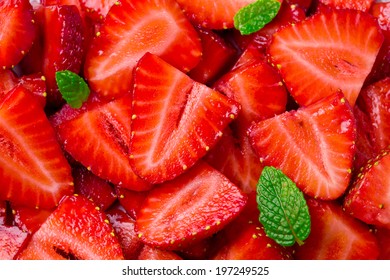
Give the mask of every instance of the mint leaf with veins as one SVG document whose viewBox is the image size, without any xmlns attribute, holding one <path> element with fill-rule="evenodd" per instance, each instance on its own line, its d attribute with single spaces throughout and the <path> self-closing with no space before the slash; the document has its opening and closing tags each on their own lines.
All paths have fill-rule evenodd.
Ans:
<svg viewBox="0 0 390 280">
<path fill-rule="evenodd" d="M 86 82 L 80 76 L 73 72 L 68 70 L 62 71 L 57 71 L 55 75 L 56 81 L 60 92 L 64 100 L 73 108 L 77 109 L 81 107 L 82 103 L 86 101 L 90 93 L 90 90 Z"/>
<path fill-rule="evenodd" d="M 257 185 L 257 201 L 260 214 L 259 219 L 263 226 L 267 235 L 279 244 L 283 246 L 292 246 L 297 242 L 300 246 L 310 233 L 311 221 L 309 211 L 303 194 L 293 181 L 286 176 L 282 171 L 273 167 L 266 166 L 263 170 Z"/>
<path fill-rule="evenodd" d="M 247 35 L 255 32 L 259 30 L 264 27 L 267 23 L 271 22 L 273 18 L 277 15 L 280 9 L 281 5 L 280 1 L 274 0 L 257 0 L 257 1 L 247 5 L 242 8 L 235 14 L 234 19 L 234 24 L 235 28 L 239 30 L 242 35 Z"/>
</svg>

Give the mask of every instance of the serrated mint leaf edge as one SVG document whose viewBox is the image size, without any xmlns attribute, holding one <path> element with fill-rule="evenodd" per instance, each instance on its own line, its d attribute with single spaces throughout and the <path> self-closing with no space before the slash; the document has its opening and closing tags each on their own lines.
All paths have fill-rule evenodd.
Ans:
<svg viewBox="0 0 390 280">
<path fill-rule="evenodd" d="M 73 108 L 77 109 L 81 107 L 83 103 L 88 99 L 90 93 L 90 89 L 84 79 L 77 74 L 69 70 L 64 70 L 55 72 L 55 77 L 58 88 L 64 100 Z"/>
</svg>

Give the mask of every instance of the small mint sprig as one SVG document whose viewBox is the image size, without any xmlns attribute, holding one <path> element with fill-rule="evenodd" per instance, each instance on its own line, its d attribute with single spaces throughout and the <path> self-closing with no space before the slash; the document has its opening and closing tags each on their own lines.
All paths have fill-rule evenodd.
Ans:
<svg viewBox="0 0 390 280">
<path fill-rule="evenodd" d="M 242 35 L 248 35 L 257 31 L 263 28 L 267 23 L 271 22 L 273 18 L 277 15 L 280 9 L 281 3 L 276 0 L 257 0 L 257 1 L 247 5 L 242 8 L 235 14 L 234 18 L 234 24 L 235 28 L 239 30 Z"/>
<path fill-rule="evenodd" d="M 283 246 L 293 246 L 296 241 L 299 245 L 303 245 L 303 241 L 307 238 L 310 232 L 311 224 L 310 216 L 307 204 L 302 192 L 291 179 L 290 179 L 280 170 L 273 167 L 266 166 L 263 170 L 257 185 L 257 201 L 260 214 L 259 219 L 263 226 L 267 235 L 279 244 Z"/>
<path fill-rule="evenodd" d="M 90 89 L 82 77 L 73 72 L 68 70 L 63 71 L 57 71 L 55 75 L 56 81 L 60 92 L 64 100 L 73 108 L 77 109 L 81 107 L 83 103 L 87 100 L 90 93 Z"/>
</svg>

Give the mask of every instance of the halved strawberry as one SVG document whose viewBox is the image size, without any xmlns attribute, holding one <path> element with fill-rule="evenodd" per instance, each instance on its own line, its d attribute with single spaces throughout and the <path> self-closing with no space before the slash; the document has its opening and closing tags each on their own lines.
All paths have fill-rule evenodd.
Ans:
<svg viewBox="0 0 390 280">
<path fill-rule="evenodd" d="M 102 96 L 112 99 L 130 91 L 133 69 L 141 57 L 148 51 L 160 56 L 171 64 L 184 71 L 189 71 L 199 62 L 201 55 L 201 44 L 197 33 L 186 18 L 174 0 L 157 0 L 137 1 L 123 0 L 111 8 L 91 46 L 87 54 L 84 73 L 92 89 Z"/>
<path fill-rule="evenodd" d="M 109 220 L 112 225 L 122 249 L 123 253 L 125 259 L 132 260 L 137 259 L 144 245 L 139 239 L 135 231 L 135 220 L 129 216 L 123 208 L 119 206 L 115 206 L 107 212 L 107 216 Z"/>
<path fill-rule="evenodd" d="M 160 183 L 175 178 L 192 166 L 213 147 L 220 138 L 224 129 L 237 115 L 241 106 L 233 100 L 228 98 L 220 93 L 192 80 L 185 74 L 164 61 L 156 55 L 146 53 L 137 65 L 134 75 L 133 103 L 131 129 L 132 133 L 130 147 L 131 152 L 130 161 L 135 172 L 144 179 L 152 183 Z"/>
<path fill-rule="evenodd" d="M 383 41 L 383 36 L 375 19 L 367 13 L 354 10 L 338 10 L 328 9 L 314 15 L 308 19 L 286 27 L 275 33 L 268 50 L 272 62 L 279 70 L 289 90 L 298 104 L 306 106 L 315 102 L 322 98 L 332 94 L 337 90 L 341 90 L 349 102 L 353 106 L 367 76 L 370 72 Z"/>
<path fill-rule="evenodd" d="M 370 10 L 371 6 L 374 2 L 374 0 L 357 0 L 359 1 L 353 0 L 318 0 L 319 2 L 320 3 L 328 6 L 333 8 L 342 9 L 351 9 L 360 10 L 366 12 Z"/>
<path fill-rule="evenodd" d="M 16 226 L 7 226 L 0 224 L 0 260 L 11 260 L 16 258 L 21 250 L 23 250 L 28 242 L 28 233 L 23 231 Z"/>
<path fill-rule="evenodd" d="M 177 0 L 177 1 L 187 16 L 194 24 L 199 25 L 205 28 L 212 29 L 226 29 L 234 27 L 233 16 L 243 7 L 251 3 L 255 2 L 255 0 L 216 0 L 212 1 L 204 0 L 193 1 L 183 0 Z"/>
<path fill-rule="evenodd" d="M 143 202 L 147 196 L 148 195 L 148 191 L 133 191 L 119 186 L 115 186 L 115 191 L 119 202 L 130 216 L 134 219 L 136 219 L 138 215 L 138 213 L 142 206 Z"/>
<path fill-rule="evenodd" d="M 354 217 L 363 221 L 368 224 L 371 224 L 390 229 L 390 150 L 384 150 L 375 158 L 370 160 L 357 176 L 356 180 L 349 191 L 344 201 L 344 209 Z"/>
<path fill-rule="evenodd" d="M 19 84 L 23 86 L 31 92 L 36 98 L 39 103 L 44 108 L 46 104 L 46 98 L 47 94 L 46 87 L 46 78 L 40 73 L 35 73 L 28 75 L 24 75 L 19 78 Z"/>
<path fill-rule="evenodd" d="M 375 236 L 368 226 L 355 219 L 344 212 L 340 206 L 334 202 L 326 202 L 308 198 L 307 202 L 311 218 L 311 231 L 309 236 L 306 240 L 304 245 L 295 247 L 295 252 L 294 256 L 298 259 L 313 260 L 336 260 L 347 259 L 351 260 L 363 259 L 368 260 L 377 258 L 379 254 L 379 249 L 377 240 Z"/>
<path fill-rule="evenodd" d="M 83 195 L 95 203 L 99 207 L 103 210 L 107 209 L 115 202 L 116 198 L 115 194 L 114 189 L 107 181 L 100 178 L 95 175 L 90 171 L 86 168 L 82 166 L 78 166 L 72 168 L 72 174 L 74 179 L 74 183 L 75 193 Z"/>
<path fill-rule="evenodd" d="M 32 234 L 36 232 L 46 220 L 53 210 L 41 209 L 37 209 L 29 207 L 21 206 L 12 206 L 13 219 L 13 223 L 25 232 Z"/>
<path fill-rule="evenodd" d="M 110 260 L 118 260 L 123 259 L 122 250 L 111 225 L 105 214 L 97 209 L 95 204 L 82 196 L 66 196 L 61 202 L 54 212 L 49 216 L 45 222 L 33 236 L 26 249 L 17 258 L 26 260 L 31 259 L 47 260 L 48 259 L 59 259 Z"/>
<path fill-rule="evenodd" d="M 58 5 L 44 7 L 43 40 L 43 64 L 42 71 L 46 79 L 48 96 L 47 97 L 47 103 L 56 107 L 60 105 L 64 102 L 60 93 L 59 93 L 55 78 L 55 72 L 62 70 L 69 70 L 76 73 L 80 73 L 84 52 L 83 47 L 84 33 L 81 16 L 76 6 L 70 5 Z"/>
<path fill-rule="evenodd" d="M 291 255 L 286 249 L 279 245 L 273 240 L 267 236 L 262 225 L 260 224 L 259 219 L 260 214 L 257 208 L 256 197 L 256 193 L 251 193 L 248 197 L 248 202 L 244 209 L 237 218 L 236 218 L 221 231 L 217 233 L 213 242 L 215 251 L 210 258 L 217 260 L 276 260 L 291 259 Z"/>
<path fill-rule="evenodd" d="M 33 10 L 29 0 L 2 0 L 0 3 L 0 20 L 2 28 L 0 30 L 0 68 L 4 69 L 13 67 L 20 62 L 24 55 L 28 52 L 32 45 L 36 34 L 36 26 L 34 22 Z"/>
<path fill-rule="evenodd" d="M 141 251 L 138 257 L 138 260 L 182 260 L 182 258 L 174 252 L 170 251 L 163 250 L 153 247 L 146 245 L 145 245 Z"/>
<path fill-rule="evenodd" d="M 173 180 L 162 184 L 152 189 L 145 200 L 136 220 L 136 230 L 141 240 L 145 243 L 151 246 L 158 246 L 163 249 L 177 249 L 191 243 L 193 241 L 203 239 L 210 236 L 222 228 L 235 217 L 238 215 L 245 205 L 247 199 L 245 195 L 221 173 L 202 161 L 185 173 Z"/>
<path fill-rule="evenodd" d="M 351 107 L 342 93 L 336 93 L 321 100 L 309 106 L 300 108 L 296 111 L 290 111 L 255 124 L 250 128 L 249 135 L 255 151 L 264 165 L 269 165 L 280 169 L 297 184 L 300 189 L 308 195 L 322 199 L 335 199 L 342 195 L 348 186 L 351 176 L 352 163 L 355 150 L 355 140 L 356 134 L 355 121 Z"/>
<path fill-rule="evenodd" d="M 76 160 L 86 167 L 93 173 L 99 177 L 129 189 L 140 191 L 148 189 L 152 186 L 137 176 L 133 171 L 128 161 L 129 153 L 131 113 L 131 96 L 128 94 L 121 98 L 87 111 L 67 121 L 63 122 L 56 128 L 59 139 L 64 149 Z"/>
<path fill-rule="evenodd" d="M 56 140 L 55 132 L 47 119 L 42 107 L 27 90 L 19 86 L 14 89 L 3 98 L 0 102 L 0 116 L 1 120 L 0 129 L 0 149 L 2 156 L 0 159 L 0 179 L 1 183 L 0 192 L 0 199 L 8 200 L 17 205 L 22 205 L 33 207 L 51 208 L 57 205 L 61 198 L 65 195 L 73 193 L 73 186 L 70 167 L 65 158 L 59 145 Z"/>
<path fill-rule="evenodd" d="M 211 30 L 202 28 L 198 28 L 198 33 L 202 43 L 203 54 L 199 63 L 189 72 L 189 76 L 194 80 L 201 83 L 207 84 L 211 84 L 222 74 L 228 70 L 232 65 L 237 57 L 237 50 L 222 37 L 215 32 Z"/>
</svg>

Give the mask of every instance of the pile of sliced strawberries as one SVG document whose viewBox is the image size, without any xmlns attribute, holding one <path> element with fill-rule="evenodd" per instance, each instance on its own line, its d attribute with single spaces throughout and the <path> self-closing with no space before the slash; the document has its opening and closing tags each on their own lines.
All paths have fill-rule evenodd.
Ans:
<svg viewBox="0 0 390 280">
<path fill-rule="evenodd" d="M 255 0 L 36 0 L 1 0 L 0 5 L 0 164 L 0 259 L 390 259 L 390 3 L 377 3 L 372 0 L 283 0 L 278 15 L 262 29 L 250 35 L 242 35 L 234 28 L 233 17 L 238 10 Z M 290 177 L 305 194 L 311 218 L 311 233 L 303 245 L 284 248 L 268 237 L 259 221 L 259 212 L 256 202 L 256 185 L 264 166 L 274 166 Z M 66 104 L 57 86 L 55 72 L 69 70 L 83 77 L 92 91 L 88 99 L 78 110 Z"/>
</svg>

